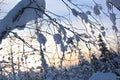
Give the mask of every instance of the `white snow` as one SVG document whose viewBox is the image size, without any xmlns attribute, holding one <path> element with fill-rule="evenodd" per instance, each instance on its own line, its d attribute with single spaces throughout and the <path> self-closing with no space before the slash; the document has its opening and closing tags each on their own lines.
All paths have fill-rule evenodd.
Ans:
<svg viewBox="0 0 120 80">
<path fill-rule="evenodd" d="M 14 29 L 18 26 L 24 28 L 26 24 L 27 23 L 32 20 L 34 20 L 38 18 L 42 17 L 44 9 L 45 9 L 45 1 L 43 0 L 21 0 L 7 15 L 2 21 L 1 19 L 0 26 L 0 43 L 1 41 L 1 40 L 7 36 L 9 32 L 10 31 Z M 27 8 L 29 7 L 33 7 L 39 9 L 43 10 L 41 11 L 35 10 L 31 8 Z"/>
<path fill-rule="evenodd" d="M 94 73 L 89 79 L 90 80 L 117 80 L 118 77 L 113 73 L 109 72 L 108 73 L 96 72 L 98 73 Z"/>
</svg>

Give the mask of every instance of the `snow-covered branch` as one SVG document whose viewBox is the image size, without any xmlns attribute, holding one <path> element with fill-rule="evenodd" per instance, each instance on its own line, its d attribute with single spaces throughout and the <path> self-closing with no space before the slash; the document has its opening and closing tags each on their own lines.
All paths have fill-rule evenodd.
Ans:
<svg viewBox="0 0 120 80">
<path fill-rule="evenodd" d="M 45 8 L 45 1 L 43 0 L 21 0 L 7 15 L 7 17 L 6 15 L 2 21 L 1 19 L 0 26 L 0 44 L 2 40 L 2 39 L 6 38 L 6 37 L 9 33 L 10 31 L 16 28 L 24 29 L 24 28 L 26 24 L 27 23 L 32 20 L 34 20 L 38 18 L 41 18 L 43 14 L 43 12 Z M 28 7 L 40 8 L 41 11 L 35 10 L 32 8 L 25 8 Z"/>
</svg>

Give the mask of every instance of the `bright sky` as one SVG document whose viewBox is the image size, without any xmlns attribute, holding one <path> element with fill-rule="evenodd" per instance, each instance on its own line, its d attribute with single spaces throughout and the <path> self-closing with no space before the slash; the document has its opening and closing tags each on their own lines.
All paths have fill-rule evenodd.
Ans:
<svg viewBox="0 0 120 80">
<path fill-rule="evenodd" d="M 67 11 L 67 8 L 66 7 L 61 0 L 45 0 L 46 2 L 46 9 L 50 11 L 57 13 L 55 14 L 60 14 L 64 15 Z M 4 2 L 6 3 L 0 4 L 1 10 L 3 10 L 3 12 L 9 12 L 9 10 L 13 8 L 19 1 L 22 1 L 20 0 L 5 0 Z M 85 4 L 89 6 L 94 5 L 95 5 L 92 0 L 72 0 L 73 2 L 81 5 Z M 101 6 L 105 6 L 105 0 L 94 0 L 98 3 L 103 5 Z M 120 11 L 116 10 L 115 12 L 119 14 L 120 14 Z M 1 1 L 3 0 L 0 0 Z"/>
<path fill-rule="evenodd" d="M 46 10 L 48 10 L 55 13 L 63 16 L 67 14 L 68 14 L 68 10 L 61 0 L 46 0 Z M 6 16 L 4 15 L 11 10 L 19 1 L 22 1 L 20 0 L 5 0 L 3 4 L 0 4 L 0 8 L 1 8 L 0 12 L 4 12 L 2 13 L 0 13 L 0 19 L 4 17 L 2 16 Z M 95 5 L 92 0 L 74 0 L 72 1 L 78 4 L 79 3 L 81 5 L 85 4 L 89 6 L 94 5 Z M 112 21 L 111 23 L 109 19 L 106 19 L 106 17 L 102 17 L 101 19 L 103 20 L 105 26 L 111 29 Z M 77 27 L 81 26 L 81 23 L 79 22 L 74 18 L 72 19 L 73 21 L 73 23 L 75 27 Z M 105 0 L 94 0 L 98 2 L 96 3 L 102 4 L 100 5 L 105 6 Z M 114 12 L 118 14 L 120 14 L 120 11 L 119 11 L 115 9 L 115 11 Z M 117 26 L 120 26 L 120 22 L 119 24 L 120 20 L 120 19 L 118 20 L 117 21 Z M 109 23 L 105 21 L 109 20 L 110 23 Z M 84 9 L 85 11 L 87 10 L 85 9 Z M 118 27 L 119 28 L 120 30 L 120 27 Z"/>
<path fill-rule="evenodd" d="M 63 16 L 68 14 L 68 10 L 61 0 L 46 0 L 46 10 L 48 10 L 55 13 Z M 0 4 L 0 10 L 1 8 L 0 13 L 0 19 L 2 19 L 5 15 L 5 14 L 11 10 L 19 1 L 22 1 L 20 0 L 5 0 L 3 4 Z M 92 0 L 71 0 L 74 2 L 78 4 L 79 3 L 81 5 L 85 4 L 89 6 L 94 5 L 95 5 Z M 107 18 L 105 16 L 104 18 L 104 14 L 102 18 L 101 18 L 103 21 L 105 26 L 111 29 L 110 26 L 111 28 L 112 23 L 112 21 L 111 23 L 109 19 L 105 19 Z M 74 26 L 80 26 L 81 22 L 80 24 L 75 18 L 71 19 L 73 20 Z M 98 2 L 96 3 L 102 4 L 100 5 L 105 6 L 105 0 L 94 0 Z M 119 25 L 120 27 L 120 19 L 117 20 L 117 25 L 119 29 L 120 29 Z M 119 12 L 116 8 L 114 11 L 117 15 L 120 14 L 120 10 Z M 109 20 L 110 23 L 109 23 L 106 21 Z M 116 16 L 119 18 L 120 18 L 120 16 Z M 85 9 L 84 9 L 85 11 L 87 10 Z"/>
</svg>

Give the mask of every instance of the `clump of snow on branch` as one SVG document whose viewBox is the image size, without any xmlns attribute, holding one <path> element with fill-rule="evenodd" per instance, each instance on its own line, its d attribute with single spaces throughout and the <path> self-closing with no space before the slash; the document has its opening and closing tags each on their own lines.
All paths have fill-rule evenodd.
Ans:
<svg viewBox="0 0 120 80">
<path fill-rule="evenodd" d="M 81 21 L 85 21 L 85 23 L 89 23 L 87 22 L 89 21 L 87 13 L 77 11 L 77 10 L 73 8 L 72 10 L 71 8 L 72 14 L 76 17 L 80 16 L 79 17 L 83 20 Z"/>
<path fill-rule="evenodd" d="M 75 35 L 75 37 L 76 41 L 80 41 L 80 39 L 79 35 Z"/>
<path fill-rule="evenodd" d="M 77 17 L 79 14 L 79 13 L 76 9 L 72 8 L 74 9 L 71 9 L 73 15 Z"/>
<path fill-rule="evenodd" d="M 106 5 L 109 10 L 113 9 L 112 8 L 112 6 L 109 2 L 109 0 L 106 0 Z"/>
<path fill-rule="evenodd" d="M 65 45 L 62 43 L 61 42 L 60 48 L 62 52 L 63 52 L 67 51 L 67 45 Z"/>
<path fill-rule="evenodd" d="M 47 40 L 45 36 L 41 33 L 37 33 L 39 32 L 36 33 L 38 42 L 44 45 L 45 45 L 45 44 Z"/>
<path fill-rule="evenodd" d="M 60 25 L 58 31 L 59 32 L 62 34 L 63 34 L 63 40 L 66 40 L 67 33 L 64 27 L 65 26 Z"/>
<path fill-rule="evenodd" d="M 115 26 L 116 24 L 116 15 L 114 13 L 110 13 L 110 19 Z"/>
<path fill-rule="evenodd" d="M 100 15 L 100 10 L 99 5 L 96 4 L 94 7 L 93 12 L 94 10 L 94 14 L 99 15 Z"/>
<path fill-rule="evenodd" d="M 115 32 L 118 32 L 118 29 L 116 25 L 113 25 L 112 28 Z"/>
<path fill-rule="evenodd" d="M 88 15 L 87 17 L 86 13 L 82 12 L 83 13 L 79 13 L 79 17 L 80 16 L 83 22 L 83 19 L 87 24 L 89 20 L 88 19 Z"/>
<path fill-rule="evenodd" d="M 60 34 L 54 34 L 53 37 L 56 44 L 61 44 L 61 42 L 62 38 Z"/>
<path fill-rule="evenodd" d="M 2 21 L 1 19 L 0 26 L 0 43 L 4 37 L 5 39 L 6 37 L 9 33 L 10 31 L 16 28 L 22 29 L 20 28 L 24 29 L 25 25 L 30 21 L 35 20 L 38 18 L 41 18 L 43 14 L 45 7 L 45 1 L 43 0 L 21 0 L 7 15 Z"/>
<path fill-rule="evenodd" d="M 73 40 L 74 38 L 73 37 L 69 37 L 66 42 L 68 44 L 73 44 Z"/>
</svg>

